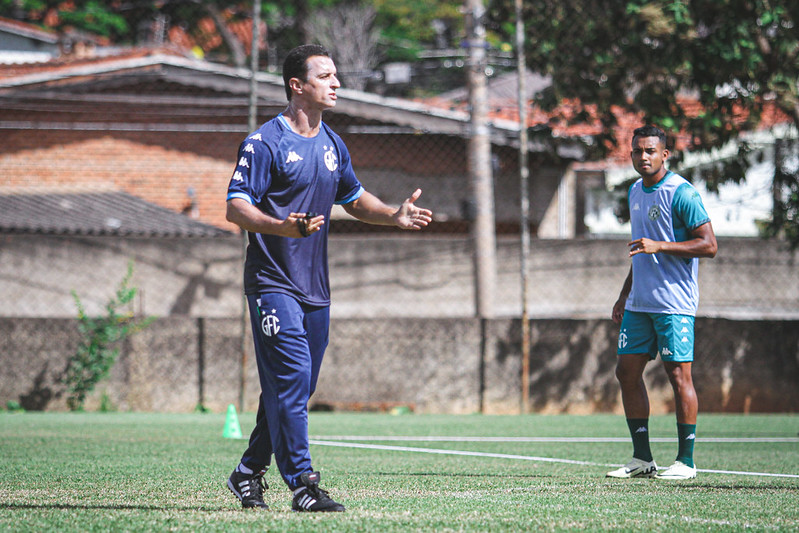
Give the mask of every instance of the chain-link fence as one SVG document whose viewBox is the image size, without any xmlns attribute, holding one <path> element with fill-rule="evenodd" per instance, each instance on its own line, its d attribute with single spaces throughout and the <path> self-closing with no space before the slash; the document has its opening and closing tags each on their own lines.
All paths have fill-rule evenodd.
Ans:
<svg viewBox="0 0 799 533">
<path fill-rule="evenodd" d="M 16 358 L 21 350 L 49 352 L 49 321 L 77 317 L 76 295 L 89 314 L 102 314 L 132 260 L 137 297 L 129 311 L 166 320 L 190 318 L 178 334 L 149 338 L 151 352 L 177 355 L 187 350 L 196 355 L 200 404 L 211 386 L 239 390 L 241 373 L 213 357 L 236 360 L 250 342 L 243 318 L 241 286 L 244 241 L 236 228 L 225 220 L 225 196 L 240 141 L 248 134 L 251 79 L 246 71 L 191 58 L 170 48 L 113 50 L 94 47 L 95 53 L 65 55 L 47 62 L 0 65 L 0 202 L 0 318 L 24 319 L 26 326 L 3 337 L 3 359 Z M 360 223 L 336 208 L 329 223 L 333 320 L 376 318 L 361 335 L 391 336 L 399 318 L 461 319 L 475 317 L 475 244 L 470 233 L 475 205 L 469 175 L 469 117 L 456 110 L 463 102 L 452 99 L 450 108 L 342 90 L 336 107 L 324 119 L 345 140 L 357 174 L 365 187 L 388 203 L 398 205 L 418 187 L 424 190 L 418 203 L 435 211 L 434 223 L 425 230 L 413 233 Z M 587 182 L 574 173 L 569 161 L 535 149 L 530 155 L 532 248 L 529 262 L 530 288 L 526 303 L 531 318 L 607 318 L 629 268 L 625 235 L 601 239 L 585 233 L 584 219 L 589 187 L 604 187 L 595 172 Z M 781 242 L 744 238 L 722 238 L 718 258 L 701 261 L 701 316 L 783 320 L 799 316 L 799 282 L 795 257 Z M 518 158 L 514 129 L 497 119 L 492 127 L 493 201 L 497 234 L 497 280 L 492 292 L 496 318 L 522 316 Z M 257 77 L 258 124 L 275 116 L 286 104 L 280 77 L 262 72 Z M 25 393 L 33 405 L 44 405 L 53 388 L 34 387 Z M 64 352 L 77 342 L 73 331 L 58 353 L 62 360 L 40 372 L 62 373 Z M 183 369 L 163 368 L 177 382 L 186 380 Z M 150 398 L 155 392 L 143 390 L 134 393 Z M 249 391 L 258 388 L 251 375 Z M 11 333 L 13 320 L 4 323 Z"/>
</svg>

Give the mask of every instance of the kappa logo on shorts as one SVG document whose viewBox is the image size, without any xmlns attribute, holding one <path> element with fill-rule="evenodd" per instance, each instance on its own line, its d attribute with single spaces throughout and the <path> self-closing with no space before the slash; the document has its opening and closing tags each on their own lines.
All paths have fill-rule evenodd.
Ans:
<svg viewBox="0 0 799 533">
<path fill-rule="evenodd" d="M 661 354 L 663 356 L 669 356 L 674 355 L 672 351 L 667 347 L 663 347 Z"/>
<path fill-rule="evenodd" d="M 270 314 L 263 316 L 261 320 L 261 328 L 263 332 L 267 337 L 271 337 L 277 335 L 280 329 L 279 320 L 275 314 L 277 310 L 272 309 Z"/>
</svg>

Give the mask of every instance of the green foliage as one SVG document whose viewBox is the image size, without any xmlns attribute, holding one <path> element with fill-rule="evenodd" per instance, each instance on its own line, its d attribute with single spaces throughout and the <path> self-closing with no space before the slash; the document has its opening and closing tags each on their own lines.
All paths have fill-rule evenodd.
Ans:
<svg viewBox="0 0 799 533">
<path fill-rule="evenodd" d="M 794 139 L 790 141 L 782 141 L 777 144 L 775 187 L 777 193 L 775 197 L 775 216 L 763 229 L 764 234 L 771 237 L 778 236 L 786 239 L 793 250 L 799 249 L 799 140 Z"/>
<path fill-rule="evenodd" d="M 109 3 L 96 0 L 74 0 L 67 2 L 60 0 L 0 0 L 0 13 L 7 15 L 14 15 L 23 14 L 33 23 L 41 22 L 48 14 L 57 16 L 59 29 L 74 28 L 100 36 L 118 39 L 131 31 L 130 21 Z"/>
<path fill-rule="evenodd" d="M 463 36 L 463 16 L 460 12 L 464 2 L 458 0 L 448 0 L 437 2 L 431 2 L 424 0 L 371 0 L 377 11 L 376 26 L 380 28 L 385 57 L 390 61 L 413 61 L 417 59 L 419 51 L 432 45 L 437 39 L 433 21 L 440 21 L 452 37 Z M 446 46 L 457 46 L 457 42 L 447 42 Z"/>
<path fill-rule="evenodd" d="M 615 146 L 616 108 L 642 116 L 642 122 L 654 123 L 671 132 L 687 133 L 691 150 L 708 150 L 721 146 L 758 126 L 766 106 L 774 106 L 799 128 L 799 2 L 788 0 L 542 0 L 522 3 L 525 28 L 525 52 L 529 69 L 552 76 L 552 86 L 539 98 L 538 105 L 557 114 L 564 99 L 578 107 L 554 118 L 568 125 L 581 116 L 580 109 L 588 109 L 604 127 L 595 144 L 609 149 Z M 509 20 L 515 20 L 514 0 L 490 0 L 488 25 L 511 38 Z M 799 246 L 799 226 L 789 230 L 790 224 L 798 224 L 788 196 L 783 204 L 775 204 L 773 219 L 795 246 Z M 745 164 L 739 156 L 732 164 L 715 172 L 711 188 L 728 181 L 739 181 Z M 687 109 L 680 104 L 688 94 L 697 100 L 701 109 Z M 796 190 L 797 183 L 785 184 L 787 190 Z"/>
<path fill-rule="evenodd" d="M 82 303 L 75 291 L 71 291 L 78 310 L 79 330 L 81 334 L 81 341 L 75 353 L 70 359 L 63 381 L 67 386 L 68 397 L 67 404 L 71 410 L 82 410 L 86 397 L 94 388 L 97 383 L 107 376 L 118 356 L 119 350 L 116 346 L 122 340 L 140 330 L 153 321 L 152 317 L 141 319 L 135 319 L 132 312 L 122 313 L 121 309 L 132 302 L 137 292 L 137 288 L 129 286 L 133 273 L 133 263 L 129 262 L 127 271 L 114 296 L 106 305 L 106 315 L 93 317 L 88 316 Z M 105 401 L 105 408 L 110 407 L 110 401 Z"/>
<path fill-rule="evenodd" d="M 20 403 L 14 400 L 9 400 L 6 404 L 6 410 L 10 412 L 14 412 L 18 413 L 25 412 L 25 410 L 21 405 Z"/>
</svg>

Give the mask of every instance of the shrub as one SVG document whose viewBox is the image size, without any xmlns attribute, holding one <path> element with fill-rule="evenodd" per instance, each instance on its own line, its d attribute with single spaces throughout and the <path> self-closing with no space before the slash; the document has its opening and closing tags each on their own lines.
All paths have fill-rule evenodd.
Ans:
<svg viewBox="0 0 799 533">
<path fill-rule="evenodd" d="M 82 410 L 86 397 L 94 388 L 97 383 L 106 377 L 116 361 L 119 351 L 117 346 L 120 341 L 140 330 L 153 321 L 154 317 L 135 319 L 133 312 L 121 313 L 120 309 L 132 302 L 138 289 L 129 285 L 133 274 L 133 263 L 130 262 L 126 273 L 115 294 L 106 305 L 106 315 L 94 317 L 87 316 L 84 306 L 74 290 L 72 292 L 78 311 L 79 329 L 82 339 L 75 353 L 70 359 L 64 379 L 68 391 L 67 404 L 70 410 Z"/>
</svg>

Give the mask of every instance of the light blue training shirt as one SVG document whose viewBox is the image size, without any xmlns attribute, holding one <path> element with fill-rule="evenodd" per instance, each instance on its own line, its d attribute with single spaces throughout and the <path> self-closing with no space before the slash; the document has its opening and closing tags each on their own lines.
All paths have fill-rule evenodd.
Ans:
<svg viewBox="0 0 799 533">
<path fill-rule="evenodd" d="M 691 232 L 710 220 L 697 190 L 683 177 L 669 171 L 653 188 L 645 187 L 641 178 L 632 184 L 628 193 L 630 212 L 632 241 L 644 237 L 658 241 L 681 242 L 691 239 Z M 625 309 L 638 312 L 680 314 L 695 316 L 699 301 L 698 278 L 698 258 L 685 258 L 663 253 L 653 254 L 640 253 L 632 257 L 633 284 Z"/>
</svg>

